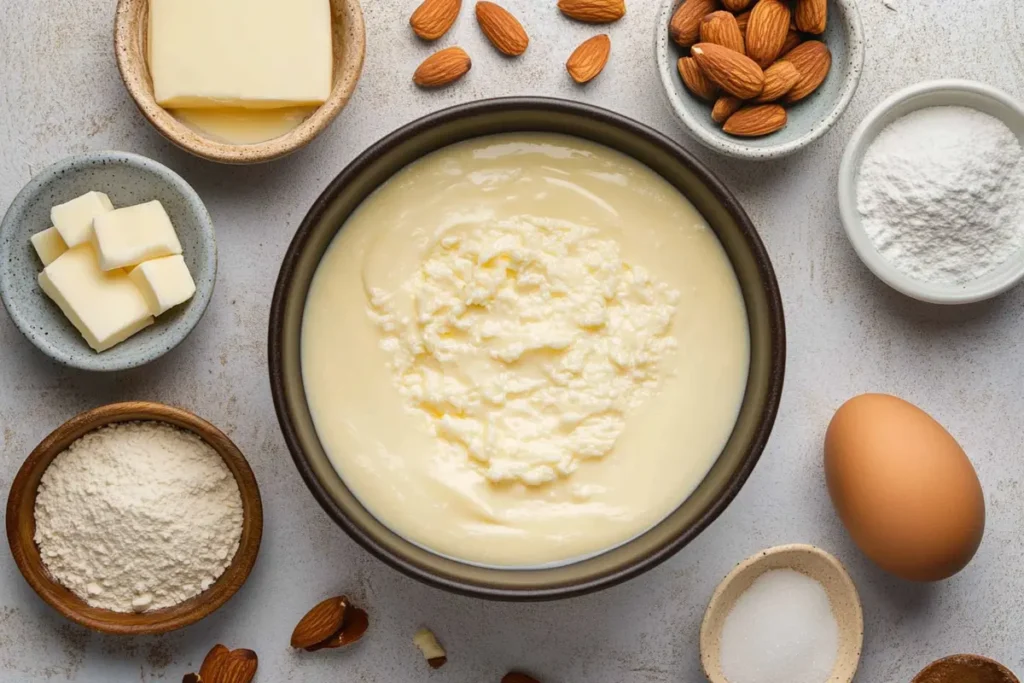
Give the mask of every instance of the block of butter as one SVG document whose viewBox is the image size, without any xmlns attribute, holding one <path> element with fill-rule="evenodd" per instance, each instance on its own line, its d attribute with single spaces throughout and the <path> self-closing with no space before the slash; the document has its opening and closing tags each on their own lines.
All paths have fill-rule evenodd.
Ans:
<svg viewBox="0 0 1024 683">
<path fill-rule="evenodd" d="M 323 103 L 331 92 L 333 72 L 331 0 L 149 0 L 149 60 L 156 102 L 168 108 L 242 107 L 249 108 L 272 108 Z"/>
<path fill-rule="evenodd" d="M 86 244 L 67 251 L 46 267 L 39 275 L 39 283 L 42 289 L 61 309 L 95 351 L 100 352 L 111 348 L 154 322 L 144 297 L 123 269 L 105 273 L 99 268 L 95 251 L 91 245 Z"/>
<path fill-rule="evenodd" d="M 99 267 L 105 271 L 137 265 L 147 260 L 182 253 L 182 248 L 172 223 L 161 203 L 157 200 L 120 209 L 98 216 L 94 222 L 93 243 L 99 256 Z"/>
<path fill-rule="evenodd" d="M 52 227 L 32 235 L 30 240 L 38 256 L 45 267 L 54 261 L 62 254 L 69 249 L 56 228 Z"/>
<path fill-rule="evenodd" d="M 190 272 L 181 255 L 173 255 L 143 262 L 130 271 L 129 275 L 148 303 L 151 315 L 159 316 L 171 308 L 185 302 L 193 296 L 196 290 L 195 284 Z"/>
<path fill-rule="evenodd" d="M 113 211 L 114 207 L 107 195 L 100 192 L 88 192 L 88 193 L 66 203 L 55 206 L 51 209 L 51 219 L 54 226 L 68 247 L 72 248 L 88 242 L 91 237 L 94 219 L 100 215 Z"/>
</svg>

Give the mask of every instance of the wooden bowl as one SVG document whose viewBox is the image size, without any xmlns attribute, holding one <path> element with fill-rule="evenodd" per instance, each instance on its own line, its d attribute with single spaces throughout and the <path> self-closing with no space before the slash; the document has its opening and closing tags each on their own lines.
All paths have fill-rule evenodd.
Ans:
<svg viewBox="0 0 1024 683">
<path fill-rule="evenodd" d="M 953 655 L 932 662 L 914 677 L 911 683 L 941 683 L 951 681 L 963 681 L 967 683 L 1019 683 L 1018 679 L 1011 671 L 1001 664 L 988 658 L 977 655 Z"/>
<path fill-rule="evenodd" d="M 345 106 L 355 89 L 361 73 L 365 54 L 365 28 L 359 0 L 330 0 L 333 16 L 334 54 L 334 84 L 328 100 L 300 125 L 284 135 L 262 143 L 241 145 L 228 144 L 203 135 L 175 118 L 155 101 L 152 82 L 148 67 L 148 16 L 149 0 L 119 0 L 116 11 L 114 41 L 117 61 L 123 81 L 139 109 L 154 127 L 174 144 L 195 155 L 216 162 L 231 164 L 249 164 L 265 162 L 285 156 L 306 145 L 327 128 Z"/>
<path fill-rule="evenodd" d="M 55 430 L 38 445 L 23 464 L 13 482 L 7 504 L 6 525 L 8 540 L 15 562 L 28 583 L 42 599 L 68 619 L 97 631 L 121 635 L 144 635 L 165 633 L 195 623 L 215 611 L 237 592 L 252 570 L 260 545 L 263 525 L 262 504 L 257 482 L 244 456 L 225 434 L 209 423 L 186 411 L 157 403 L 129 402 L 103 406 L 76 416 Z M 50 577 L 42 562 L 34 539 L 35 529 L 34 508 L 40 479 L 55 457 L 81 436 L 105 425 L 128 421 L 161 421 L 189 431 L 198 436 L 221 456 L 237 481 L 240 490 L 244 516 L 239 548 L 230 565 L 214 584 L 204 592 L 176 606 L 141 614 L 116 612 L 92 607 Z"/>
</svg>

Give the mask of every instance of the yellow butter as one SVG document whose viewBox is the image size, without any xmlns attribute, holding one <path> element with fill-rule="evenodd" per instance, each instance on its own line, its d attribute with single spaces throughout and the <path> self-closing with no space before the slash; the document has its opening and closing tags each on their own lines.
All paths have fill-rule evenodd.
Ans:
<svg viewBox="0 0 1024 683">
<path fill-rule="evenodd" d="M 94 222 L 93 244 L 98 254 L 100 269 L 107 271 L 136 265 L 150 259 L 181 253 L 182 248 L 172 223 L 161 203 L 157 200 L 116 210 L 98 217 Z"/>
<path fill-rule="evenodd" d="M 52 227 L 43 231 L 33 234 L 30 240 L 38 256 L 45 267 L 54 261 L 62 254 L 69 249 L 56 228 Z"/>
<path fill-rule="evenodd" d="M 106 194 L 99 192 L 89 192 L 84 195 L 63 204 L 55 206 L 51 210 L 51 221 L 68 247 L 72 248 L 88 242 L 91 237 L 94 219 L 98 216 L 113 210 L 113 205 Z"/>
<path fill-rule="evenodd" d="M 181 255 L 173 255 L 144 262 L 131 270 L 129 276 L 146 299 L 151 315 L 159 316 L 171 308 L 187 301 L 193 296 L 196 290 L 195 284 L 190 272 Z"/>
</svg>

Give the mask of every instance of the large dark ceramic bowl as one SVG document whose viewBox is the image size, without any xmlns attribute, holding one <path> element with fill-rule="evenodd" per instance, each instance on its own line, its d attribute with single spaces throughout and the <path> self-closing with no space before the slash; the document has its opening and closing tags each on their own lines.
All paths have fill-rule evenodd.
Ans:
<svg viewBox="0 0 1024 683">
<path fill-rule="evenodd" d="M 323 508 L 354 540 L 391 566 L 426 583 L 468 595 L 500 599 L 529 600 L 562 598 L 597 590 L 634 577 L 670 557 L 704 530 L 735 497 L 760 457 L 774 423 L 783 383 L 785 355 L 784 321 L 778 287 L 769 258 L 749 218 L 728 190 L 686 151 L 662 135 L 631 120 L 602 109 L 561 100 L 534 98 L 509 98 L 462 105 L 423 118 L 382 139 L 351 163 L 329 186 L 306 216 L 285 256 L 276 287 L 270 320 L 269 361 L 273 395 L 283 433 L 300 473 Z M 745 396 L 734 430 L 718 460 L 694 493 L 661 523 L 632 541 L 597 556 L 557 567 L 536 569 L 496 569 L 467 564 L 436 555 L 405 540 L 374 518 L 349 490 L 329 460 L 317 436 L 304 392 L 300 359 L 301 324 L 307 292 L 324 251 L 358 205 L 404 166 L 442 147 L 474 137 L 515 131 L 564 133 L 601 143 L 639 160 L 664 177 L 693 203 L 716 233 L 736 271 L 746 304 L 751 338 L 750 370 Z"/>
</svg>

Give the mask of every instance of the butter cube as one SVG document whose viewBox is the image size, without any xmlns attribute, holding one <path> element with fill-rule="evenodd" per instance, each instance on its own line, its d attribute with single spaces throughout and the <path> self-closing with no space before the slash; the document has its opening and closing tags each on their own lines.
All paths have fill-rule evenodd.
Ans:
<svg viewBox="0 0 1024 683">
<path fill-rule="evenodd" d="M 323 104 L 331 92 L 333 73 L 331 0 L 149 0 L 149 64 L 157 103 L 168 108 L 199 108 L 220 107 L 275 108 L 297 105 Z"/>
<path fill-rule="evenodd" d="M 116 210 L 98 217 L 94 224 L 93 243 L 99 255 L 100 268 L 105 271 L 136 265 L 144 261 L 165 256 L 182 253 L 182 248 L 170 219 L 159 200 Z"/>
<path fill-rule="evenodd" d="M 145 299 L 124 270 L 105 272 L 100 270 L 94 248 L 87 244 L 68 250 L 45 268 L 39 276 L 39 283 L 42 289 L 61 309 L 95 351 L 101 352 L 114 346 L 154 322 Z"/>
<path fill-rule="evenodd" d="M 34 248 L 44 267 L 51 263 L 62 254 L 68 250 L 67 245 L 62 238 L 56 228 L 52 227 L 43 231 L 33 234 L 30 240 Z"/>
<path fill-rule="evenodd" d="M 54 226 L 70 249 L 90 241 L 94 219 L 100 215 L 113 211 L 114 207 L 106 194 L 98 192 L 90 192 L 75 199 L 63 204 L 55 206 L 51 209 L 51 219 Z"/>
<path fill-rule="evenodd" d="M 159 316 L 171 308 L 187 301 L 195 294 L 196 286 L 182 255 L 173 255 L 144 262 L 131 270 L 129 276 L 146 299 L 151 315 Z"/>
</svg>

